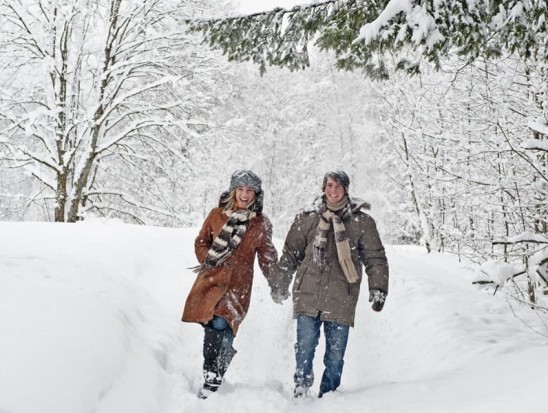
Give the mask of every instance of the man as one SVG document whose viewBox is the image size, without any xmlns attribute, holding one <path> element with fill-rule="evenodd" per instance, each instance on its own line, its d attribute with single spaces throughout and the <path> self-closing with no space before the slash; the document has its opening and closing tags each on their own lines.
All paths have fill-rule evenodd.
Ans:
<svg viewBox="0 0 548 413">
<path fill-rule="evenodd" d="M 296 364 L 294 397 L 300 397 L 306 395 L 314 380 L 313 367 L 314 354 L 320 338 L 320 328 L 323 324 L 326 347 L 324 359 L 325 368 L 320 385 L 319 397 L 328 392 L 336 390 L 340 385 L 349 330 L 354 325 L 355 311 L 359 295 L 362 278 L 362 263 L 368 276 L 370 297 L 373 310 L 381 312 L 387 295 L 389 274 L 386 256 L 374 220 L 362 210 L 370 207 L 366 202 L 348 196 L 349 178 L 343 170 L 325 173 L 322 187 L 323 195 L 316 200 L 311 208 L 298 213 L 286 238 L 282 256 L 278 264 L 278 282 L 272 286 L 272 297 L 277 303 L 288 297 L 288 287 L 296 270 L 292 291 L 294 317 L 297 321 Z"/>
</svg>

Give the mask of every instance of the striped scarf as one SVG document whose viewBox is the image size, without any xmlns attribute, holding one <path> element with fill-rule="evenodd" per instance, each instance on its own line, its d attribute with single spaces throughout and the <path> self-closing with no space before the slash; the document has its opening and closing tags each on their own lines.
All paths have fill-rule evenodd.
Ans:
<svg viewBox="0 0 548 413">
<path fill-rule="evenodd" d="M 319 213 L 320 219 L 313 245 L 313 260 L 322 271 L 327 265 L 327 236 L 332 223 L 333 224 L 335 241 L 339 262 L 344 273 L 349 283 L 354 283 L 358 281 L 358 275 L 354 264 L 351 258 L 351 253 L 350 244 L 346 233 L 346 229 L 341 217 L 351 214 L 351 205 L 345 197 L 343 206 L 338 206 L 339 211 L 335 212 L 325 208 L 325 211 Z"/>
<path fill-rule="evenodd" d="M 218 267 L 228 259 L 240 243 L 248 227 L 250 220 L 256 216 L 255 212 L 246 209 L 235 211 L 225 211 L 229 218 L 222 228 L 219 234 L 214 240 L 209 250 L 203 263 L 193 268 L 193 272 L 200 273 Z"/>
</svg>

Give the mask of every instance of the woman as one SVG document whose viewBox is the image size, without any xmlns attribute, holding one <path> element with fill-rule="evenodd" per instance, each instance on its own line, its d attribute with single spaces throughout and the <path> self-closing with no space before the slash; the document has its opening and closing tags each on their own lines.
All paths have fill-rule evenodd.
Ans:
<svg viewBox="0 0 548 413">
<path fill-rule="evenodd" d="M 249 308 L 253 277 L 254 259 L 257 252 L 260 269 L 268 280 L 273 276 L 277 260 L 277 252 L 272 243 L 272 226 L 267 217 L 262 214 L 263 193 L 260 178 L 250 170 L 235 171 L 231 178 L 229 190 L 221 195 L 219 206 L 210 211 L 195 241 L 195 252 L 200 265 L 194 269 L 198 275 L 185 304 L 182 320 L 186 322 L 194 322 L 202 324 L 204 328 L 203 356 L 204 385 L 197 396 L 204 399 L 217 390 L 236 351 L 232 345 L 234 337 Z"/>
</svg>

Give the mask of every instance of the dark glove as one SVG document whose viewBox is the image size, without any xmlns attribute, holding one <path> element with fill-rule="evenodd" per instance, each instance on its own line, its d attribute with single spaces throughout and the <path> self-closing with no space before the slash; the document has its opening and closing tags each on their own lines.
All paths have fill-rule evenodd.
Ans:
<svg viewBox="0 0 548 413">
<path fill-rule="evenodd" d="M 288 290 L 286 289 L 282 290 L 278 289 L 271 289 L 271 297 L 275 304 L 282 304 L 289 296 L 290 295 Z"/>
<path fill-rule="evenodd" d="M 370 292 L 369 301 L 373 303 L 372 305 L 372 309 L 377 312 L 381 311 L 383 308 L 386 298 L 386 294 L 384 291 L 376 289 L 372 289 Z"/>
</svg>

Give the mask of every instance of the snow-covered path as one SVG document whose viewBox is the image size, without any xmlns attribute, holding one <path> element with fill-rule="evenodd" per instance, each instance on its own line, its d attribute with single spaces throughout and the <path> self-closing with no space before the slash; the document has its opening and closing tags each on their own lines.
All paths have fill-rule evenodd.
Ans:
<svg viewBox="0 0 548 413">
<path fill-rule="evenodd" d="M 428 254 L 418 247 L 388 247 L 391 270 L 391 291 L 384 312 L 373 313 L 364 293 L 359 304 L 356 326 L 351 332 L 341 391 L 318 399 L 292 400 L 292 386 L 294 329 L 289 301 L 280 306 L 271 302 L 265 281 L 257 274 L 250 312 L 234 344 L 238 351 L 220 392 L 204 402 L 195 396 L 201 382 L 201 327 L 179 322 L 183 302 L 195 276 L 187 268 L 195 264 L 192 242 L 197 229 L 166 229 L 97 222 L 73 225 L 1 223 L 0 264 L 0 413 L 65 413 L 286 412 L 422 412 L 545 412 L 548 396 L 543 388 L 548 379 L 544 360 L 548 359 L 547 339 L 533 331 L 513 315 L 503 297 L 483 292 L 471 284 L 473 272 L 450 255 Z M 531 310 L 514 308 L 519 317 L 546 333 L 546 328 Z M 320 378 L 323 348 L 319 346 L 314 373 Z"/>
</svg>

